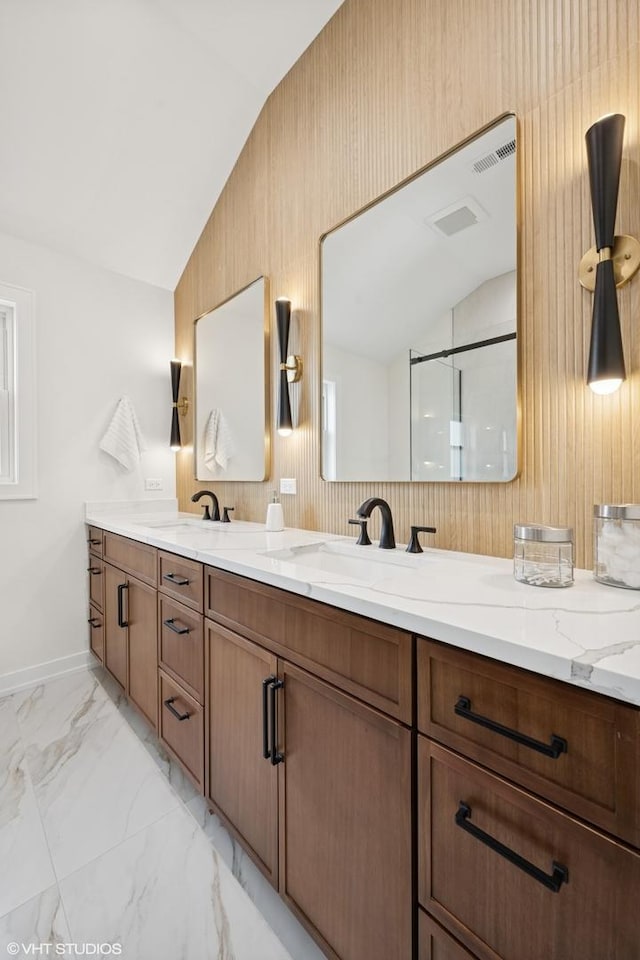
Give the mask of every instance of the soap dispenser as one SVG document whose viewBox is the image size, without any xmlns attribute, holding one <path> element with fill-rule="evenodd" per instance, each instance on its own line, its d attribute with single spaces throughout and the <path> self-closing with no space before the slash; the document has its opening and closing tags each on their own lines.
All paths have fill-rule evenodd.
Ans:
<svg viewBox="0 0 640 960">
<path fill-rule="evenodd" d="M 274 532 L 282 531 L 284 528 L 283 511 L 282 506 L 278 499 L 277 492 L 274 490 L 272 500 L 268 505 L 265 525 L 267 531 Z"/>
</svg>

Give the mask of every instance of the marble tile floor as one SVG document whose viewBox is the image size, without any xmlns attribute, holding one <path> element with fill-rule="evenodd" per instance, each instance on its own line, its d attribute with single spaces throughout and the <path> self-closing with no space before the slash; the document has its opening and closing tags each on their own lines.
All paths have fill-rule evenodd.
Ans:
<svg viewBox="0 0 640 960">
<path fill-rule="evenodd" d="M 152 730 L 125 700 L 117 684 L 102 669 L 69 675 L 0 699 L 0 956 L 29 956 L 29 945 L 46 945 L 36 955 L 77 956 L 83 944 L 108 945 L 118 944 L 111 954 L 132 960 L 323 960 L 323 956 L 259 871 L 221 824 L 157 741 Z"/>
</svg>

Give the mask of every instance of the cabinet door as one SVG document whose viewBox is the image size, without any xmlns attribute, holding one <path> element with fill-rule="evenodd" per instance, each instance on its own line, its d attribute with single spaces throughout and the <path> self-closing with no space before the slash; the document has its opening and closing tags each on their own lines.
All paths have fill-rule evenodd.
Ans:
<svg viewBox="0 0 640 960">
<path fill-rule="evenodd" d="M 277 883 L 278 768 L 263 757 L 263 680 L 276 675 L 276 658 L 255 644 L 210 621 L 205 621 L 208 650 L 208 697 L 209 765 L 207 792 L 208 799 L 233 829 L 271 882 Z"/>
<path fill-rule="evenodd" d="M 280 892 L 294 911 L 319 937 L 324 949 L 342 960 L 404 960 L 411 957 L 412 909 L 411 878 L 411 757 L 409 729 L 284 661 L 279 672 L 285 686 L 278 693 L 280 713 L 278 746 L 285 758 L 278 768 L 280 779 Z"/>
<path fill-rule="evenodd" d="M 425 738 L 419 736 L 419 902 L 481 960 L 632 960 L 639 956 L 640 930 L 638 895 L 640 888 L 640 854 Z"/>
<path fill-rule="evenodd" d="M 157 593 L 156 589 L 129 576 L 127 582 L 125 610 L 128 627 L 128 696 L 156 729 L 158 720 Z"/>
<path fill-rule="evenodd" d="M 126 574 L 109 564 L 104 563 L 105 594 L 104 641 L 104 662 L 106 667 L 126 691 L 127 685 L 127 627 L 120 625 L 125 622 L 123 615 L 127 578 Z"/>
</svg>

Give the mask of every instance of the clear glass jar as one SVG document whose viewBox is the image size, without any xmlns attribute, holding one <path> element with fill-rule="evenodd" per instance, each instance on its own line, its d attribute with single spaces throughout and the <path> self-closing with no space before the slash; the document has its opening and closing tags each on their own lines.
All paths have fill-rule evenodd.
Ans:
<svg viewBox="0 0 640 960">
<path fill-rule="evenodd" d="M 640 589 L 640 505 L 628 504 L 624 505 L 594 505 L 594 576 L 599 582 L 628 589 Z"/>
<path fill-rule="evenodd" d="M 514 524 L 514 576 L 516 580 L 530 585 L 546 587 L 566 587 L 573 584 L 573 530 L 569 528 L 559 528 L 537 524 Z"/>
</svg>

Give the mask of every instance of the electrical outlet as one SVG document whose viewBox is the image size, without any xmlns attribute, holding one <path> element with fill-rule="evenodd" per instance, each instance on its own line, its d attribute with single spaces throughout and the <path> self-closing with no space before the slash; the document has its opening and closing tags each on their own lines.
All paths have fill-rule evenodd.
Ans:
<svg viewBox="0 0 640 960">
<path fill-rule="evenodd" d="M 297 494 L 296 485 L 296 478 L 280 478 L 280 494 Z"/>
<path fill-rule="evenodd" d="M 163 483 L 162 479 L 158 478 L 147 478 L 145 481 L 145 491 L 157 491 L 163 489 Z"/>
</svg>

